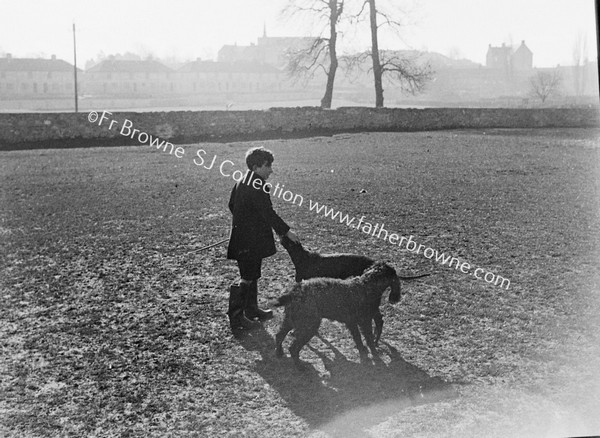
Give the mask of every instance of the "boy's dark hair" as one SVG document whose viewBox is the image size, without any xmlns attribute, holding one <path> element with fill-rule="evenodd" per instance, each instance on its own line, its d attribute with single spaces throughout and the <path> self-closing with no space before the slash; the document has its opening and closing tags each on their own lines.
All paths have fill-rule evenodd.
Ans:
<svg viewBox="0 0 600 438">
<path fill-rule="evenodd" d="M 245 157 L 248 168 L 252 170 L 254 165 L 260 167 L 264 165 L 265 163 L 269 165 L 273 163 L 274 159 L 272 152 L 268 150 L 263 147 L 256 147 L 248 150 Z"/>
</svg>

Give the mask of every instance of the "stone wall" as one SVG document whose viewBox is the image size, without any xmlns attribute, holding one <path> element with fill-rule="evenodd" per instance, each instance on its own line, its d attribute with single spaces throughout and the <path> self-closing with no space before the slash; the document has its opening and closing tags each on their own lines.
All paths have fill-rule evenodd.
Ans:
<svg viewBox="0 0 600 438">
<path fill-rule="evenodd" d="M 380 109 L 359 107 L 349 107 L 332 110 L 325 110 L 315 107 L 295 108 L 274 108 L 263 111 L 209 111 L 131 112 L 97 113 L 12 113 L 0 114 L 0 149 L 10 149 L 123 145 L 144 143 L 156 138 L 176 144 L 204 141 L 227 141 L 320 135 L 347 132 L 374 131 L 410 131 L 456 129 L 576 127 L 600 127 L 600 108 L 501 109 L 481 108 Z"/>
</svg>

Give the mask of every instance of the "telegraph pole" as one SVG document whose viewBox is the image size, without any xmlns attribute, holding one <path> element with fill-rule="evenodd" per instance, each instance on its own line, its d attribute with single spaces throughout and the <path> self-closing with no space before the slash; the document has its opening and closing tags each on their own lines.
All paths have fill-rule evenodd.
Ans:
<svg viewBox="0 0 600 438">
<path fill-rule="evenodd" d="M 77 68 L 76 47 L 76 42 L 75 23 L 73 23 L 73 33 L 74 55 L 74 85 L 75 111 L 77 114 L 78 110 L 78 98 L 77 77 Z"/>
<path fill-rule="evenodd" d="M 600 13 L 600 0 L 597 0 L 594 2 L 595 6 L 595 11 L 596 27 L 597 47 L 596 60 L 598 61 L 599 56 L 600 52 L 600 22 L 598 17 L 598 13 Z M 597 67 L 599 75 L 599 86 L 600 84 L 600 63 L 597 62 Z"/>
</svg>

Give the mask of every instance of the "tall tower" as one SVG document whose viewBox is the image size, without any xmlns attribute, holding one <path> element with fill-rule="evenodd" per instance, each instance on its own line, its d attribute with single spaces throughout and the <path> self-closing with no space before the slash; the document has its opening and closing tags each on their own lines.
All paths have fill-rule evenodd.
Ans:
<svg viewBox="0 0 600 438">
<path fill-rule="evenodd" d="M 263 25 L 263 38 L 266 38 L 267 37 L 266 22 L 264 22 Z"/>
</svg>

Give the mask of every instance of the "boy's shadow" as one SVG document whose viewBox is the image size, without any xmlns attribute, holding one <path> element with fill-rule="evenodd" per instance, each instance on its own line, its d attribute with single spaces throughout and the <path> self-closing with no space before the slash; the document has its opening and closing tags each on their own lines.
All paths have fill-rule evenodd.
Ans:
<svg viewBox="0 0 600 438">
<path fill-rule="evenodd" d="M 288 408 L 308 422 L 311 427 L 318 428 L 334 436 L 364 436 L 364 429 L 383 422 L 389 417 L 408 407 L 455 398 L 458 394 L 454 386 L 436 377 L 430 377 L 423 371 L 403 360 L 396 349 L 388 343 L 383 343 L 387 347 L 378 349 L 383 360 L 372 363 L 361 363 L 349 361 L 333 344 L 318 336 L 327 347 L 327 352 L 320 351 L 309 345 L 303 351 L 310 349 L 318 356 L 330 376 L 323 375 L 310 363 L 305 363 L 308 369 L 302 372 L 297 370 L 288 354 L 283 358 L 276 358 L 274 338 L 263 328 L 238 337 L 240 344 L 248 350 L 258 351 L 262 358 L 256 362 L 256 370 L 265 380 L 286 402 Z"/>
</svg>

